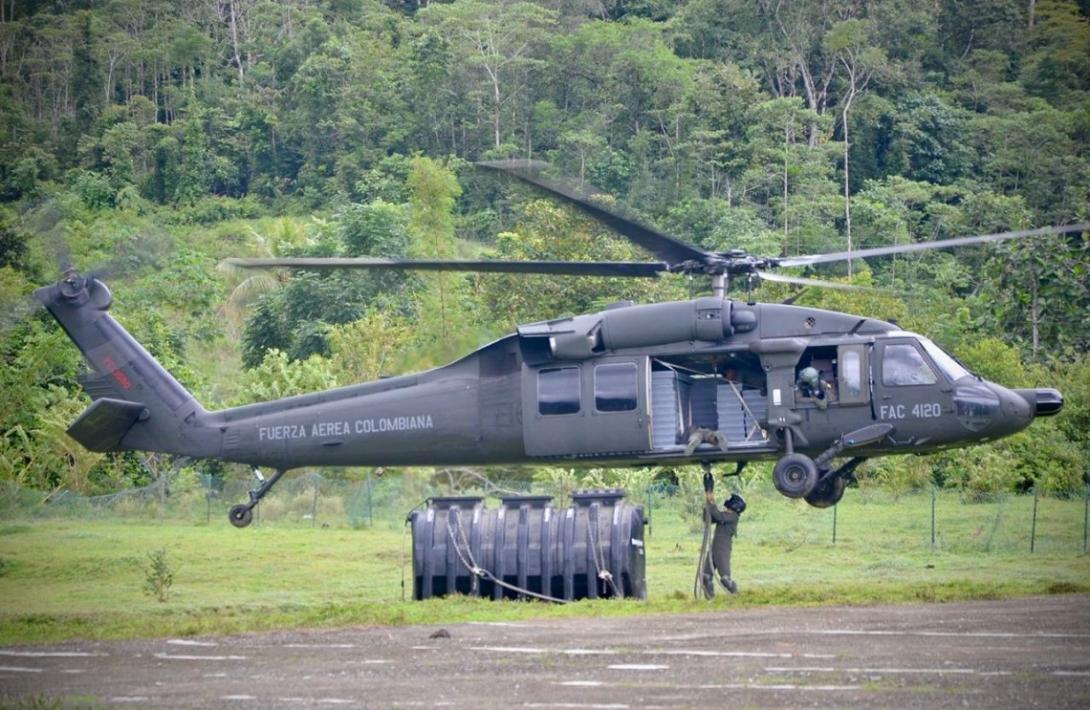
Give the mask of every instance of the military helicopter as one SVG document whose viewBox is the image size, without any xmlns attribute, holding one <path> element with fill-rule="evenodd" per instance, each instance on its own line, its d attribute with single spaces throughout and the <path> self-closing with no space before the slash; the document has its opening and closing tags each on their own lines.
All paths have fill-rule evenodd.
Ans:
<svg viewBox="0 0 1090 710">
<path fill-rule="evenodd" d="M 506 161 L 479 164 L 535 186 L 597 219 L 660 259 L 652 262 L 432 261 L 367 258 L 232 259 L 231 263 L 245 268 L 338 269 L 350 268 L 644 277 L 681 273 L 710 275 L 713 295 L 685 301 L 648 304 L 619 303 L 595 313 L 530 324 L 447 365 L 424 372 L 217 411 L 208 411 L 107 313 L 112 297 L 104 282 L 69 269 L 60 282 L 34 292 L 83 353 L 92 370 L 81 382 L 94 401 L 67 432 L 87 449 L 100 452 L 142 450 L 251 465 L 260 484 L 228 514 L 234 526 L 250 524 L 253 509 L 287 470 L 305 466 L 429 466 L 560 462 L 597 467 L 702 464 L 707 472 L 716 464 L 774 460 L 773 483 L 782 494 L 821 508 L 837 504 L 857 465 L 873 456 L 926 452 L 988 442 L 1025 429 L 1036 417 L 1059 413 L 1064 401 L 1055 388 L 1009 389 L 973 374 L 929 339 L 878 319 L 791 305 L 733 300 L 726 295 L 732 277 L 846 289 L 850 285 L 771 273 L 774 269 L 1087 230 L 1090 225 L 1079 224 L 807 256 L 757 257 L 740 250 L 709 252 L 607 209 L 586 194 L 544 178 L 539 164 Z M 259 467 L 276 471 L 266 479 Z"/>
</svg>

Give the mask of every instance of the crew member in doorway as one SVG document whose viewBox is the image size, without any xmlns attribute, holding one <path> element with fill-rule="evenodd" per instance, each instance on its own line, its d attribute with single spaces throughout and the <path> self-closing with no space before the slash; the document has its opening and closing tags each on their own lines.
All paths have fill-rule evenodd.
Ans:
<svg viewBox="0 0 1090 710">
<path fill-rule="evenodd" d="M 732 594 L 737 594 L 737 586 L 731 575 L 731 558 L 733 538 L 736 533 L 740 515 L 747 506 L 741 496 L 734 494 L 724 501 L 724 507 L 720 510 L 715 501 L 713 476 L 708 472 L 704 477 L 704 485 L 706 502 L 705 513 L 715 526 L 710 556 L 706 557 L 702 577 L 705 597 L 709 599 L 714 598 L 716 592 L 715 583 L 716 577 L 726 591 Z"/>
<path fill-rule="evenodd" d="M 829 394 L 832 388 L 831 384 L 823 381 L 817 368 L 809 366 L 799 371 L 798 388 L 801 395 L 812 399 L 819 409 L 827 409 L 829 400 Z"/>
</svg>

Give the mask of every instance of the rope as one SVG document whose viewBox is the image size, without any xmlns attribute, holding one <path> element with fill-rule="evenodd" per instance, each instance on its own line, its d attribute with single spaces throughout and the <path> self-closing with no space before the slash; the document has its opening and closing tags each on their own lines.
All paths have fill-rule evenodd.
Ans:
<svg viewBox="0 0 1090 710">
<path fill-rule="evenodd" d="M 495 577 L 490 571 L 479 566 L 473 558 L 472 553 L 459 519 L 458 524 L 459 534 L 465 546 L 464 553 L 454 536 L 453 528 L 450 524 L 450 519 L 448 518 L 446 527 L 452 544 L 459 559 L 468 572 L 480 578 L 490 581 L 499 586 L 518 593 L 523 594 L 543 600 L 566 605 L 570 601 L 535 592 L 507 583 Z"/>
<path fill-rule="evenodd" d="M 612 589 L 615 598 L 620 598 L 620 593 L 614 581 L 613 576 L 605 567 L 604 552 L 601 550 L 600 543 L 596 543 L 591 534 L 591 527 L 589 517 L 588 518 L 587 530 L 588 544 L 591 546 L 598 579 L 606 581 Z M 602 557 L 601 561 L 599 558 L 599 553 Z"/>
<path fill-rule="evenodd" d="M 767 440 L 767 436 L 759 424 L 757 418 L 742 395 L 735 386 L 733 382 L 725 379 L 735 397 L 741 405 L 745 413 L 747 413 L 754 422 L 753 426 L 746 434 L 746 441 L 750 441 L 755 433 L 761 432 L 763 437 Z"/>
<path fill-rule="evenodd" d="M 711 535 L 711 521 L 709 513 L 705 504 L 704 517 L 704 528 L 703 537 L 694 580 L 693 593 L 694 599 L 699 600 L 703 591 L 703 577 L 704 571 L 710 552 L 709 542 Z"/>
</svg>

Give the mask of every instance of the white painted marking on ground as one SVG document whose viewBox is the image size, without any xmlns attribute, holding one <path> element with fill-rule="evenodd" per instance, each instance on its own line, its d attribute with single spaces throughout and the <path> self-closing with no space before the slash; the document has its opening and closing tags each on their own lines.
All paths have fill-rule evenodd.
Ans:
<svg viewBox="0 0 1090 710">
<path fill-rule="evenodd" d="M 1059 676 L 1090 676 L 1090 671 L 1076 671 L 1056 670 L 1058 671 L 1053 671 L 1052 675 Z"/>
<path fill-rule="evenodd" d="M 222 678 L 227 677 L 227 674 L 222 672 L 218 673 L 206 673 L 202 674 L 202 677 L 211 678 Z"/>
<path fill-rule="evenodd" d="M 830 672 L 892 674 L 976 674 L 977 670 L 960 668 L 871 668 L 842 668 L 815 666 L 798 666 L 794 667 L 782 666 L 765 667 L 765 672 Z"/>
<path fill-rule="evenodd" d="M 631 707 L 627 704 L 593 704 L 571 703 L 529 703 L 524 703 L 523 707 L 542 708 L 562 708 L 585 709 L 626 709 Z"/>
<path fill-rule="evenodd" d="M 410 650 L 425 650 L 430 651 L 439 650 L 439 647 L 435 646 L 412 646 Z"/>
<path fill-rule="evenodd" d="M 617 670 L 634 670 L 638 671 L 655 670 L 665 670 L 669 669 L 669 665 L 653 664 L 615 664 L 607 666 L 608 669 Z"/>
<path fill-rule="evenodd" d="M 256 696 L 241 694 L 237 694 L 233 695 L 227 695 L 221 696 L 221 699 L 226 700 L 242 701 L 246 701 L 257 700 Z"/>
<path fill-rule="evenodd" d="M 294 644 L 283 644 L 279 647 L 288 648 L 307 648 L 305 649 L 316 648 L 343 649 L 348 649 L 355 648 L 355 644 L 350 643 L 332 644 L 292 643 Z"/>
<path fill-rule="evenodd" d="M 806 690 L 835 691 L 859 690 L 861 686 L 851 685 L 818 685 L 814 686 L 799 686 L 799 689 Z"/>
<path fill-rule="evenodd" d="M 247 656 L 229 655 L 197 655 L 177 654 L 155 653 L 153 657 L 166 660 L 194 660 L 211 661 L 234 660 L 246 660 Z"/>
<path fill-rule="evenodd" d="M 499 622 L 477 621 L 471 621 L 466 624 L 472 625 L 501 627 L 524 628 L 532 628 L 533 625 L 523 623 L 511 622 Z"/>
<path fill-rule="evenodd" d="M 725 651 L 694 649 L 661 649 L 653 650 L 645 650 L 640 653 L 647 655 L 668 655 L 691 656 L 720 657 L 744 657 L 767 658 L 791 658 L 793 654 L 787 653 L 761 652 L 735 651 Z"/>
<path fill-rule="evenodd" d="M 83 669 L 64 669 L 60 672 L 68 674 L 80 674 L 86 671 Z"/>
<path fill-rule="evenodd" d="M 527 647 L 488 646 L 480 646 L 478 647 L 470 647 L 469 650 L 476 651 L 481 651 L 505 653 L 512 653 L 535 654 L 547 653 L 548 649 L 541 648 Z"/>
<path fill-rule="evenodd" d="M 851 691 L 860 690 L 862 686 L 852 685 L 807 685 L 779 684 L 773 685 L 750 683 L 746 684 L 738 683 L 732 684 L 708 684 L 695 686 L 700 689 L 742 689 L 765 690 L 800 690 L 804 691 L 811 690 L 836 692 L 834 691 Z"/>
<path fill-rule="evenodd" d="M 134 702 L 146 702 L 151 699 L 147 696 L 114 696 L 109 698 L 109 702 L 117 703 Z"/>
<path fill-rule="evenodd" d="M 559 682 L 557 685 L 575 687 L 597 687 L 606 685 L 603 681 L 591 680 L 573 680 L 571 681 L 567 681 Z"/>
<path fill-rule="evenodd" d="M 281 702 L 285 702 L 297 704 L 302 703 L 308 702 L 308 699 L 303 697 L 278 697 L 277 701 Z"/>
<path fill-rule="evenodd" d="M 821 635 L 850 635 L 948 637 L 1009 638 L 1090 638 L 1090 634 L 1041 632 L 1033 633 L 994 632 L 918 631 L 881 630 L 823 629 L 825 630 L 811 630 L 799 632 Z"/>
<path fill-rule="evenodd" d="M 17 666 L 0 666 L 0 672 L 29 673 L 39 673 L 43 671 L 43 669 Z"/>
<path fill-rule="evenodd" d="M 335 698 L 320 698 L 317 702 L 321 704 L 334 704 L 338 705 L 345 704 L 354 704 L 357 702 L 351 699 Z"/>
<path fill-rule="evenodd" d="M 368 659 L 361 662 L 364 664 L 387 664 L 392 662 L 390 660 L 384 659 Z"/>
<path fill-rule="evenodd" d="M 12 650 L 0 650 L 0 656 L 17 657 L 104 657 L 110 655 L 106 653 L 92 652 L 64 651 L 34 651 Z"/>
<path fill-rule="evenodd" d="M 989 671 L 987 672 L 980 672 L 979 675 L 984 676 L 1008 676 L 1012 675 L 1012 671 Z"/>
<path fill-rule="evenodd" d="M 568 655 L 582 656 L 580 655 L 616 655 L 617 651 L 610 649 L 591 649 L 576 648 L 572 649 L 565 649 L 561 652 Z"/>
<path fill-rule="evenodd" d="M 192 640 L 190 639 L 171 639 L 166 641 L 166 644 L 182 646 L 207 647 L 214 647 L 218 645 L 216 642 Z"/>
<path fill-rule="evenodd" d="M 804 658 L 819 659 L 827 659 L 836 658 L 836 654 L 830 654 L 808 653 L 799 654 Z"/>
</svg>

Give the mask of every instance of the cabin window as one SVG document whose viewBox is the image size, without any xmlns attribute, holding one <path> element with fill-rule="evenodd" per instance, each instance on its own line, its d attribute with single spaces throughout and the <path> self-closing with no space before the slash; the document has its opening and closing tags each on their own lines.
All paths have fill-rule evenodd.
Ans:
<svg viewBox="0 0 1090 710">
<path fill-rule="evenodd" d="M 864 364 L 864 345 L 842 345 L 839 349 L 838 359 L 839 381 L 839 396 L 841 404 L 862 403 L 867 402 L 867 384 L 865 376 L 866 368 Z"/>
<path fill-rule="evenodd" d="M 637 409 L 637 398 L 638 386 L 637 375 L 638 371 L 635 363 L 616 363 L 596 366 L 594 388 L 596 410 L 600 412 L 618 412 L 631 411 Z"/>
<path fill-rule="evenodd" d="M 907 344 L 893 344 L 885 346 L 882 361 L 882 383 L 887 386 L 924 385 L 935 384 L 937 380 L 934 372 L 913 345 Z"/>
<path fill-rule="evenodd" d="M 538 374 L 538 403 L 539 413 L 543 415 L 559 415 L 577 413 L 580 409 L 580 370 L 576 367 L 541 369 Z"/>
</svg>

